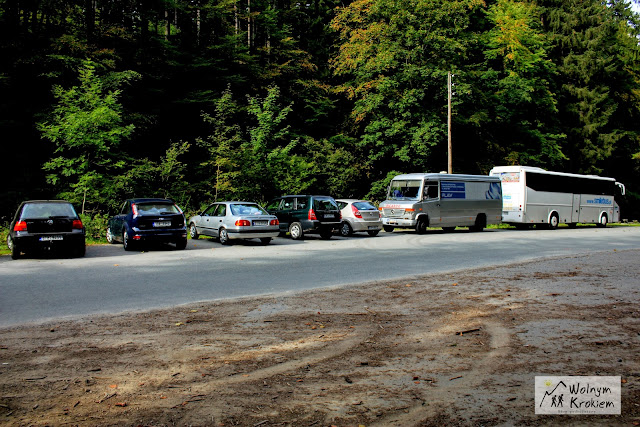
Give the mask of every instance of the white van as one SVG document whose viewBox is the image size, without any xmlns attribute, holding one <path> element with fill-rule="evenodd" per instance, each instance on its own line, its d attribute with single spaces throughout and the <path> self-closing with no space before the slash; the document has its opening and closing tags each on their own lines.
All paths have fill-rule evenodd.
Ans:
<svg viewBox="0 0 640 427">
<path fill-rule="evenodd" d="M 387 199 L 379 205 L 382 216 L 384 231 L 390 232 L 397 228 L 414 228 L 420 234 L 424 233 L 428 227 L 441 227 L 446 231 L 451 231 L 457 226 L 469 227 L 471 231 L 480 231 L 490 224 L 497 224 L 501 223 L 502 207 L 502 191 L 499 177 L 490 176 L 435 173 L 416 173 L 399 175 L 393 178 L 388 189 Z"/>
</svg>

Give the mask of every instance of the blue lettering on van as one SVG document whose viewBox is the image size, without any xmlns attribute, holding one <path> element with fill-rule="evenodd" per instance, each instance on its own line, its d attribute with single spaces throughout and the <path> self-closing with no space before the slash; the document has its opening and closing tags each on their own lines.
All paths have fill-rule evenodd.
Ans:
<svg viewBox="0 0 640 427">
<path fill-rule="evenodd" d="M 609 199 L 601 197 L 597 197 L 599 198 L 590 199 L 586 200 L 587 204 L 610 205 L 612 204 L 612 201 Z"/>
<path fill-rule="evenodd" d="M 441 199 L 465 199 L 465 182 L 454 182 L 440 181 L 441 191 Z"/>
</svg>

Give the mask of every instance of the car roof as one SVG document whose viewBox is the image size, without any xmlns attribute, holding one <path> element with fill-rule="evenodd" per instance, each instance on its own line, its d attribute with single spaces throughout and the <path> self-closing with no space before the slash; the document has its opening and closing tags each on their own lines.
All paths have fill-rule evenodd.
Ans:
<svg viewBox="0 0 640 427">
<path fill-rule="evenodd" d="M 306 194 L 308 195 L 302 194 L 288 194 L 275 198 L 294 197 L 321 197 L 332 198 L 334 197 L 323 195 L 314 195 Z"/>
<path fill-rule="evenodd" d="M 155 202 L 164 202 L 174 204 L 173 200 L 169 199 L 157 198 L 134 198 L 129 200 L 134 203 Z"/>
<path fill-rule="evenodd" d="M 255 202 L 245 201 L 221 201 L 217 202 L 213 202 L 212 204 L 252 204 L 257 205 L 259 204 Z"/>
<path fill-rule="evenodd" d="M 58 200 L 30 200 L 22 202 L 23 204 L 32 203 L 63 203 L 72 204 L 68 201 L 64 200 Z"/>
<path fill-rule="evenodd" d="M 334 199 L 337 201 L 353 203 L 356 202 L 367 202 L 371 203 L 370 201 L 363 199 L 349 199 L 342 198 L 338 199 Z"/>
</svg>

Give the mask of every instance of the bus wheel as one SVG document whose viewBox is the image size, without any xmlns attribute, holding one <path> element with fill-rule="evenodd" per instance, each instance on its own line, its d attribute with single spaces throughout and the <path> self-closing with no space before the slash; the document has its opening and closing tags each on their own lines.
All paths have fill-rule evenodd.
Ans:
<svg viewBox="0 0 640 427">
<path fill-rule="evenodd" d="M 425 234 L 427 230 L 428 225 L 427 221 L 423 218 L 419 218 L 417 223 L 416 226 L 416 230 L 418 234 Z"/>
<path fill-rule="evenodd" d="M 608 222 L 608 218 L 606 214 L 603 214 L 600 219 L 600 220 L 597 224 L 598 227 L 602 227 L 602 228 L 606 227 Z"/>
<path fill-rule="evenodd" d="M 554 212 L 551 216 L 549 220 L 548 227 L 551 230 L 553 230 L 557 228 L 559 223 L 559 219 L 558 214 Z"/>
</svg>

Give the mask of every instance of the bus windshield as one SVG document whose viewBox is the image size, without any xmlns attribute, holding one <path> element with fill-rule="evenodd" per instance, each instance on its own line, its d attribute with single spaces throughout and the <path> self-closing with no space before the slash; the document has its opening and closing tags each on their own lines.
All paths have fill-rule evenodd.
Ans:
<svg viewBox="0 0 640 427">
<path fill-rule="evenodd" d="M 389 189 L 389 193 L 387 197 L 388 200 L 419 200 L 419 191 L 421 186 L 422 180 L 392 180 Z"/>
</svg>

